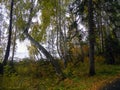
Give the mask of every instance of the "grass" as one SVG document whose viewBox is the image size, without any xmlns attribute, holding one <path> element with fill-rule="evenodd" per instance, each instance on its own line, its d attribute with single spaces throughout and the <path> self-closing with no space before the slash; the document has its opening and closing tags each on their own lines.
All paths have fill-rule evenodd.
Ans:
<svg viewBox="0 0 120 90">
<path fill-rule="evenodd" d="M 87 60 L 83 63 L 81 63 L 81 62 L 76 65 L 69 63 L 67 68 L 63 70 L 67 78 L 64 80 L 60 81 L 60 78 L 57 76 L 56 75 L 54 70 L 51 65 L 52 64 L 41 62 L 29 61 L 27 62 L 23 61 L 16 64 L 15 63 L 15 67 L 16 73 L 10 74 L 11 75 L 5 74 L 4 76 L 0 76 L 0 90 L 97 90 L 101 87 L 105 85 L 105 84 L 110 82 L 114 79 L 120 76 L 120 66 L 118 65 L 107 65 L 103 63 L 100 61 L 96 61 L 96 66 L 95 64 L 96 70 L 96 75 L 92 77 L 91 78 L 88 74 L 89 65 Z M 7 71 L 6 72 L 7 74 Z"/>
</svg>

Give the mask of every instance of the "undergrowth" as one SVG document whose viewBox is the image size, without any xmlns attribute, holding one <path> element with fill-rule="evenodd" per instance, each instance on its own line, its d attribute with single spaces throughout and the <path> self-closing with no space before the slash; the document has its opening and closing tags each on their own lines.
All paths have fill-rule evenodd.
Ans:
<svg viewBox="0 0 120 90">
<path fill-rule="evenodd" d="M 5 74 L 2 76 L 0 76 L 0 90 L 97 90 L 107 82 L 110 82 L 111 80 L 119 75 L 120 75 L 120 66 L 118 65 L 108 65 L 103 63 L 103 58 L 101 57 L 96 57 L 96 62 L 95 66 L 96 70 L 96 75 L 92 77 L 91 78 L 88 74 L 89 67 L 88 58 L 85 58 L 85 59 L 84 63 L 80 62 L 74 65 L 74 64 L 70 62 L 67 67 L 68 68 L 62 68 L 64 73 L 67 78 L 63 80 L 60 81 L 60 77 L 57 76 L 54 69 L 50 63 L 51 62 L 43 61 L 35 61 L 31 60 L 21 61 L 19 63 L 15 63 L 14 66 L 15 72 L 11 73 L 10 66 L 7 66 L 3 69 L 5 69 Z"/>
</svg>

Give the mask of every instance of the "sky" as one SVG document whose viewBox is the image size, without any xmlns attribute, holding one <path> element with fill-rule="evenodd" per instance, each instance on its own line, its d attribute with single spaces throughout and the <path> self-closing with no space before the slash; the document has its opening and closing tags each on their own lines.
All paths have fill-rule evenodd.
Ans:
<svg viewBox="0 0 120 90">
<path fill-rule="evenodd" d="M 26 40 L 23 42 L 19 42 L 19 40 L 17 40 L 17 49 L 15 53 L 15 57 L 22 58 L 24 58 L 29 57 L 27 48 L 27 44 L 28 45 L 31 43 L 27 40 Z M 40 14 L 42 13 L 38 12 L 38 15 L 35 19 L 34 17 L 32 21 L 35 22 L 42 23 L 39 21 L 41 21 L 39 17 L 42 15 Z M 7 13 L 4 5 L 2 6 L 0 6 L 1 11 L 0 12 L 2 12 L 6 17 Z M 36 3 L 37 3 L 38 0 L 36 0 L 35 4 Z M 1 20 L 0 21 L 3 21 L 2 18 L 0 18 Z M 5 20 L 7 20 L 6 18 Z M 1 4 L 0 3 L 0 5 L 1 5 Z M 1 15 L 0 14 L 0 16 L 1 16 Z M 9 22 L 9 21 L 8 20 L 8 22 Z M 44 45 L 43 44 L 43 46 L 44 46 Z"/>
<path fill-rule="evenodd" d="M 15 55 L 15 57 L 22 58 L 24 58 L 29 57 L 27 48 L 27 44 L 28 45 L 31 43 L 27 40 L 23 41 L 25 42 L 19 42 L 21 41 L 17 40 L 17 49 Z"/>
<path fill-rule="evenodd" d="M 27 48 L 27 44 L 28 45 L 31 43 L 27 40 L 23 41 L 25 42 L 19 42 L 21 41 L 17 40 L 17 49 L 15 53 L 15 57 L 22 58 L 24 58 L 29 57 Z M 5 6 L 0 3 L 0 28 L 2 28 L 2 24 L 3 26 L 2 22 L 6 21 L 7 24 L 9 24 L 9 20 L 5 17 L 7 17 L 7 9 L 5 9 Z M 4 16 L 3 17 L 3 15 L 4 15 Z"/>
</svg>

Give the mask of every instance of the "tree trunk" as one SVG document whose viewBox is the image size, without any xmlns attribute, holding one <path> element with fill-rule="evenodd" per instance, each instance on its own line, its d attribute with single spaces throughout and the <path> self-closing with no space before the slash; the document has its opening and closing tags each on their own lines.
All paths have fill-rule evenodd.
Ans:
<svg viewBox="0 0 120 90">
<path fill-rule="evenodd" d="M 7 47 L 5 55 L 3 62 L 3 66 L 7 64 L 8 59 L 10 51 L 11 41 L 12 29 L 12 20 L 13 12 L 13 8 L 14 0 L 11 0 L 11 5 L 10 16 L 9 29 L 9 33 L 8 40 Z"/>
<path fill-rule="evenodd" d="M 45 55 L 47 59 L 49 59 L 51 63 L 55 69 L 56 73 L 59 75 L 64 77 L 64 75 L 60 67 L 60 66 L 56 60 L 54 60 L 54 59 L 50 53 L 40 44 L 36 41 L 26 32 L 24 32 L 24 33 L 31 42 L 32 43 Z"/>
<path fill-rule="evenodd" d="M 17 30 L 16 32 L 17 28 L 16 28 L 15 32 L 14 30 L 13 42 L 13 46 L 11 59 L 11 66 L 13 66 L 13 62 L 15 53 L 16 43 L 16 34 Z"/>
<path fill-rule="evenodd" d="M 89 75 L 92 76 L 95 74 L 95 69 L 94 56 L 94 46 L 95 38 L 94 31 L 94 27 L 93 14 L 93 6 L 92 8 L 93 4 L 92 6 L 92 0 L 89 0 L 88 9 L 88 14 L 89 14 L 88 18 L 89 32 L 88 30 L 89 34 L 89 65 L 90 63 L 89 71 Z"/>
<path fill-rule="evenodd" d="M 51 63 L 55 69 L 56 73 L 61 76 L 63 77 L 61 78 L 65 78 L 65 77 L 58 62 L 54 59 L 50 53 L 40 44 L 31 37 L 28 33 L 28 31 L 30 27 L 32 19 L 32 14 L 34 6 L 33 2 L 34 4 L 33 0 L 31 3 L 32 5 L 30 11 L 30 15 L 28 21 L 28 22 L 24 31 L 24 33 L 26 36 L 31 42 L 32 43 L 45 55 L 47 59 L 49 59 Z"/>
<path fill-rule="evenodd" d="M 81 61 L 84 62 L 84 53 L 83 48 L 81 43 L 80 42 L 80 46 L 81 54 Z"/>
</svg>

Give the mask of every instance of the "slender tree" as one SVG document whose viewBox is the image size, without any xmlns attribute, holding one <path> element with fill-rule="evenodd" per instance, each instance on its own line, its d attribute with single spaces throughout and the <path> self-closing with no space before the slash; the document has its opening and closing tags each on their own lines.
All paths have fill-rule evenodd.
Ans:
<svg viewBox="0 0 120 90">
<path fill-rule="evenodd" d="M 7 63 L 10 52 L 11 41 L 12 31 L 12 24 L 13 10 L 14 0 L 11 0 L 11 2 L 10 15 L 9 26 L 9 30 L 8 41 L 5 55 L 3 62 L 3 65 L 6 65 Z"/>
<path fill-rule="evenodd" d="M 15 28 L 13 38 L 13 45 L 12 50 L 11 63 L 12 67 L 13 66 L 13 62 L 15 53 L 16 45 L 17 33 L 17 28 Z"/>
<path fill-rule="evenodd" d="M 94 27 L 93 14 L 93 5 L 92 0 L 89 0 L 88 4 L 89 2 L 88 7 L 88 16 L 89 14 L 88 18 L 89 32 L 88 30 L 89 34 L 89 65 L 90 63 L 89 72 L 90 76 L 93 76 L 95 73 L 95 68 L 94 55 L 94 46 L 95 38 L 94 31 Z"/>
</svg>

